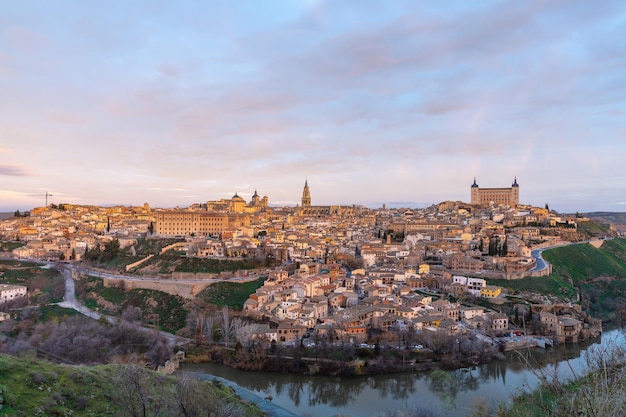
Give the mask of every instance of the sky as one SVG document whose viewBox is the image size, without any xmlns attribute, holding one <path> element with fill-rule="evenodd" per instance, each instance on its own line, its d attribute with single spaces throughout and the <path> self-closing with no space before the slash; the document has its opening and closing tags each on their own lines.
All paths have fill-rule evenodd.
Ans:
<svg viewBox="0 0 626 417">
<path fill-rule="evenodd" d="M 236 193 L 248 200 L 256 190 L 273 205 L 298 205 L 307 180 L 313 205 L 352 204 L 422 207 L 448 200 L 470 201 L 470 186 L 475 178 L 480 187 L 509 187 L 516 177 L 520 187 L 520 202 L 564 212 L 626 211 L 626 3 L 622 0 L 473 1 L 468 2 L 301 0 L 175 1 L 67 1 L 41 2 L 0 0 L 0 211 L 24 210 L 50 203 L 149 205 L 168 208 L 232 197 Z"/>
</svg>

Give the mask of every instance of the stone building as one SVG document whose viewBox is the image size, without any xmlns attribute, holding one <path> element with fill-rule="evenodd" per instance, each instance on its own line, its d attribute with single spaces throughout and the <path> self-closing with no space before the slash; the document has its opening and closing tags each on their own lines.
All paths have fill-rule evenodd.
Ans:
<svg viewBox="0 0 626 417">
<path fill-rule="evenodd" d="M 207 236 L 220 234 L 229 229 L 250 226 L 250 215 L 246 213 L 219 213 L 202 211 L 184 210 L 170 210 L 155 213 L 155 233 L 160 236 Z"/>
<path fill-rule="evenodd" d="M 27 293 L 27 287 L 25 286 L 6 284 L 0 284 L 0 304 L 4 304 L 4 303 L 12 301 L 25 297 Z"/>
<path fill-rule="evenodd" d="M 311 205 L 311 199 L 310 190 L 308 184 L 308 180 L 305 180 L 305 183 L 301 200 L 301 206 L 296 209 L 295 215 L 299 217 L 309 217 L 320 218 L 334 216 L 354 216 L 360 214 L 362 207 L 352 206 L 342 206 L 338 205 L 326 206 L 315 206 Z"/>
<path fill-rule="evenodd" d="M 480 188 L 476 182 L 475 178 L 471 188 L 471 204 L 475 205 L 486 206 L 490 205 L 492 203 L 498 205 L 507 205 L 513 207 L 519 205 L 519 186 L 515 177 L 515 180 L 510 188 Z"/>
</svg>

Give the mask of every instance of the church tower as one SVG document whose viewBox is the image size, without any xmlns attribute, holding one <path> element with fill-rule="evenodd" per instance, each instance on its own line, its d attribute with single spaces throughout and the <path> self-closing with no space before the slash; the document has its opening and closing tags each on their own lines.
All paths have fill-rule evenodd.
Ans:
<svg viewBox="0 0 626 417">
<path fill-rule="evenodd" d="M 311 200 L 309 188 L 308 184 L 308 180 L 305 180 L 305 183 L 303 192 L 302 197 L 302 201 L 301 203 L 302 207 L 310 207 L 311 205 Z"/>
<path fill-rule="evenodd" d="M 480 188 L 476 182 L 476 177 L 474 177 L 474 181 L 472 185 L 471 186 L 471 204 L 481 204 Z"/>
<path fill-rule="evenodd" d="M 516 175 L 515 178 L 511 188 L 511 206 L 514 207 L 518 205 L 519 205 L 519 185 L 517 182 Z"/>
</svg>

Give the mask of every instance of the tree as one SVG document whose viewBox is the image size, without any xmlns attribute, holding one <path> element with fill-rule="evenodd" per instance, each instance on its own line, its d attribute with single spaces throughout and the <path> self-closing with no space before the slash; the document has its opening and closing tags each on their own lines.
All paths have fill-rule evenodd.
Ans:
<svg viewBox="0 0 626 417">
<path fill-rule="evenodd" d="M 152 235 L 154 234 L 154 223 L 152 222 L 151 221 L 148 227 L 148 230 L 151 236 Z"/>
<path fill-rule="evenodd" d="M 135 417 L 148 417 L 152 416 L 156 417 L 161 415 L 166 407 L 166 398 L 161 391 L 166 385 L 164 377 L 160 375 L 153 373 L 134 365 L 129 366 L 123 366 L 119 368 L 113 378 L 113 384 L 118 388 L 113 393 L 113 399 L 124 411 L 124 416 Z"/>
<path fill-rule="evenodd" d="M 146 357 L 155 368 L 164 365 L 166 361 L 170 358 L 172 351 L 166 338 L 159 333 L 155 333 L 155 335 L 151 342 L 147 352 L 145 353 Z"/>
<path fill-rule="evenodd" d="M 14 217 L 22 217 L 22 215 L 19 210 L 16 210 L 14 214 Z"/>
<path fill-rule="evenodd" d="M 105 247 L 101 257 L 101 261 L 106 262 L 111 260 L 115 258 L 120 255 L 121 251 L 120 247 L 120 243 L 118 239 L 114 239 L 109 242 L 105 244 Z"/>
</svg>

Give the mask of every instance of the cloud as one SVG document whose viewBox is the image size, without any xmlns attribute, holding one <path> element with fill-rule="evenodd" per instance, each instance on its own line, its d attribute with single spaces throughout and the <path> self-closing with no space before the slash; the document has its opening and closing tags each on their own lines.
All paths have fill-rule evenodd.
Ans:
<svg viewBox="0 0 626 417">
<path fill-rule="evenodd" d="M 17 49 L 29 51 L 35 50 L 41 48 L 47 43 L 45 38 L 38 33 L 26 27 L 14 26 L 10 26 L 4 31 L 7 38 L 12 47 Z"/>
<path fill-rule="evenodd" d="M 0 175 L 5 176 L 23 177 L 27 177 L 32 176 L 32 174 L 29 169 L 20 166 L 14 165 L 0 164 Z"/>
</svg>

